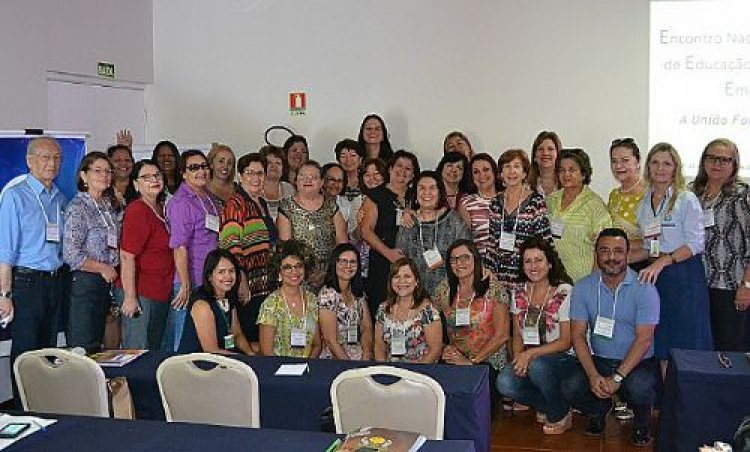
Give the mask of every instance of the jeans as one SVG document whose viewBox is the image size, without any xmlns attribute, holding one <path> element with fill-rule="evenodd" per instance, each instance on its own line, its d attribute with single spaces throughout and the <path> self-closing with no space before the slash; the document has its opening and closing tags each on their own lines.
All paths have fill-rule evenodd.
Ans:
<svg viewBox="0 0 750 452">
<path fill-rule="evenodd" d="M 52 274 L 48 272 L 39 272 L 15 266 L 13 270 L 12 294 L 13 292 L 14 320 L 10 323 L 12 337 L 11 350 L 11 367 L 16 358 L 24 352 L 37 349 L 56 346 L 60 312 L 64 290 L 64 278 L 61 272 Z"/>
<path fill-rule="evenodd" d="M 564 399 L 561 389 L 561 381 L 574 370 L 577 362 L 572 355 L 565 353 L 557 353 L 537 357 L 529 364 L 527 376 L 521 378 L 515 374 L 512 364 L 506 365 L 501 371 L 496 383 L 496 387 L 501 394 L 523 404 L 531 406 L 538 411 L 545 413 L 549 422 L 557 422 L 563 419 L 568 412 L 570 407 L 568 402 Z"/>
<path fill-rule="evenodd" d="M 657 386 L 661 380 L 659 369 L 658 360 L 653 357 L 642 361 L 626 376 L 617 392 L 621 399 L 627 402 L 634 412 L 634 427 L 641 429 L 650 427 L 652 408 L 656 400 L 657 392 Z M 562 387 L 564 395 L 572 405 L 589 417 L 604 417 L 610 411 L 613 402 L 611 398 L 600 399 L 591 391 L 588 377 L 580 364 L 575 371 L 564 381 Z M 599 374 L 606 377 L 612 376 L 622 361 L 593 356 L 594 363 Z"/>
<path fill-rule="evenodd" d="M 161 349 L 164 351 L 173 352 L 177 351 L 182 335 L 187 311 L 184 309 L 175 309 L 170 303 L 166 323 L 166 325 L 161 343 Z M 170 300 L 173 300 L 180 288 L 180 283 L 174 283 Z"/>
<path fill-rule="evenodd" d="M 68 347 L 82 347 L 88 352 L 101 350 L 107 313 L 111 302 L 110 284 L 103 279 L 100 274 L 83 271 L 73 271 L 70 290 L 70 303 L 67 341 Z"/>
<path fill-rule="evenodd" d="M 122 335 L 122 347 L 128 349 L 139 349 L 160 350 L 165 331 L 168 313 L 169 313 L 169 302 L 159 302 L 138 295 L 138 302 L 141 309 L 141 314 L 137 317 L 128 317 L 123 314 L 121 316 L 121 323 L 123 328 Z M 124 300 L 124 290 L 118 287 L 114 292 L 116 302 L 121 307 Z"/>
</svg>

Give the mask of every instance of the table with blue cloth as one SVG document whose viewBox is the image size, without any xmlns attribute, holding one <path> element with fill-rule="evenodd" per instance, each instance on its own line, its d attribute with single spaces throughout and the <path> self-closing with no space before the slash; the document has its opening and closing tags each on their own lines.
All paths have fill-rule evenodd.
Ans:
<svg viewBox="0 0 750 452">
<path fill-rule="evenodd" d="M 280 357 L 253 357 L 241 355 L 232 356 L 251 366 L 258 377 L 260 394 L 261 427 L 309 431 L 321 431 L 321 413 L 331 405 L 330 394 L 331 383 L 342 371 L 377 364 L 372 362 L 284 358 Z M 478 452 L 489 452 L 490 422 L 489 373 L 486 366 L 460 366 L 392 363 L 394 365 L 430 376 L 440 384 L 446 394 L 446 404 L 444 424 L 444 439 L 472 439 Z M 156 380 L 156 370 L 160 363 L 174 354 L 164 352 L 150 351 L 127 365 L 119 368 L 104 368 L 107 378 L 122 376 L 127 379 L 135 406 L 136 416 L 140 419 L 165 419 Z M 274 376 L 281 363 L 309 363 L 309 372 L 302 376 Z"/>
<path fill-rule="evenodd" d="M 39 415 L 40 417 L 59 420 L 42 431 L 38 431 L 20 440 L 4 450 L 11 452 L 54 451 L 96 452 L 130 452 L 147 451 L 204 452 L 213 450 L 225 452 L 236 451 L 272 451 L 276 452 L 325 451 L 340 435 L 329 433 L 229 427 L 181 423 L 167 423 L 163 421 L 132 421 L 76 416 Z M 420 450 L 436 452 L 474 452 L 473 442 L 465 441 L 427 441 Z"/>
<path fill-rule="evenodd" d="M 732 444 L 733 437 L 744 416 L 750 415 L 750 363 L 743 353 L 726 352 L 733 367 L 725 368 L 721 366 L 716 352 L 682 350 L 672 349 L 665 382 L 656 447 L 657 451 L 695 451 L 700 446 L 705 444 L 712 445 L 716 440 Z"/>
</svg>

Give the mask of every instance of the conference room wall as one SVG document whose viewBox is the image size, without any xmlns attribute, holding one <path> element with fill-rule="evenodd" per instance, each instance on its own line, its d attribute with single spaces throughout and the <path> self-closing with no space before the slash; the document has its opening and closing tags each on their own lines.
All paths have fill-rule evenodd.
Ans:
<svg viewBox="0 0 750 452">
<path fill-rule="evenodd" d="M 48 116 L 47 79 L 62 79 L 87 84 L 131 84 L 140 85 L 151 83 L 153 79 L 152 0 L 0 0 L 0 7 L 0 109 L 0 129 L 46 128 Z M 96 77 L 97 65 L 100 60 L 116 64 L 116 81 L 112 82 Z"/>
<path fill-rule="evenodd" d="M 346 136 L 355 138 L 363 115 L 374 111 L 385 117 L 394 147 L 414 150 L 427 167 L 435 167 L 442 151 L 442 139 L 448 131 L 458 129 L 467 133 L 477 151 L 488 151 L 497 156 L 501 150 L 517 146 L 528 150 L 534 137 L 542 129 L 558 131 L 565 146 L 581 146 L 591 154 L 595 169 L 593 187 L 604 196 L 614 184 L 608 166 L 608 144 L 614 137 L 633 136 L 646 148 L 648 101 L 648 2 L 611 0 L 539 0 L 520 2 L 513 0 L 479 0 L 468 2 L 445 0 L 388 0 L 376 2 L 341 0 L 275 1 L 271 0 L 180 0 L 154 0 L 154 84 L 146 89 L 149 141 L 170 137 L 185 142 L 224 141 L 240 153 L 260 148 L 265 127 L 281 123 L 308 137 L 312 157 L 324 161 L 332 160 L 335 142 Z M 307 93 L 307 115 L 289 116 L 288 94 L 297 90 Z"/>
</svg>

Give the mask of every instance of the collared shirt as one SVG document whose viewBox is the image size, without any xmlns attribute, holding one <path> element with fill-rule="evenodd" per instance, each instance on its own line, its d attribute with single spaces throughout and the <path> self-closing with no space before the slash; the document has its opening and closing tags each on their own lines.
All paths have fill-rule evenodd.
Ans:
<svg viewBox="0 0 750 452">
<path fill-rule="evenodd" d="M 678 194 L 673 209 L 669 211 L 670 199 L 674 196 L 672 187 L 670 187 L 660 205 L 652 208 L 651 201 L 653 189 L 651 188 L 646 192 L 638 207 L 637 216 L 638 223 L 641 233 L 644 237 L 649 224 L 658 220 L 661 225 L 661 232 L 658 237 L 660 253 L 670 253 L 684 245 L 688 246 L 694 255 L 704 252 L 704 245 L 705 235 L 702 209 L 699 201 L 695 194 L 689 191 L 683 191 Z M 644 248 L 649 249 L 651 237 L 647 237 L 644 241 Z"/>
<path fill-rule="evenodd" d="M 636 326 L 641 325 L 655 325 L 659 324 L 660 299 L 655 286 L 639 282 L 636 272 L 628 268 L 626 276 L 617 289 L 610 289 L 602 280 L 601 271 L 596 271 L 576 283 L 571 296 L 570 317 L 571 321 L 584 321 L 588 323 L 590 335 L 590 343 L 593 354 L 603 358 L 623 360 L 636 339 Z M 598 315 L 611 319 L 614 315 L 615 322 L 612 339 L 592 333 Z M 653 356 L 654 348 L 653 341 L 643 359 Z"/>
<path fill-rule="evenodd" d="M 202 280 L 203 265 L 207 254 L 218 246 L 218 233 L 207 229 L 205 223 L 207 214 L 220 216 L 219 204 L 207 193 L 201 197 L 187 186 L 184 182 L 176 191 L 174 195 L 168 202 L 166 206 L 167 217 L 170 229 L 170 236 L 169 247 L 175 249 L 183 246 L 187 249 L 188 267 L 192 286 L 198 286 Z M 179 277 L 176 273 L 175 278 Z"/>
<path fill-rule="evenodd" d="M 48 191 L 34 175 L 28 174 L 25 181 L 8 188 L 0 201 L 0 263 L 46 271 L 56 270 L 63 264 L 61 243 L 46 242 L 46 227 L 47 219 L 53 223 L 57 221 L 61 239 L 64 224 L 62 211 L 68 201 L 63 194 L 54 184 Z"/>
<path fill-rule="evenodd" d="M 79 192 L 66 207 L 64 215 L 66 226 L 63 237 L 63 260 L 74 270 L 80 270 L 87 258 L 115 267 L 119 266 L 119 249 L 108 246 L 108 234 L 116 234 L 118 247 L 121 230 L 122 212 L 116 212 L 110 201 L 104 198 L 98 202 L 94 200 L 88 192 Z"/>
</svg>

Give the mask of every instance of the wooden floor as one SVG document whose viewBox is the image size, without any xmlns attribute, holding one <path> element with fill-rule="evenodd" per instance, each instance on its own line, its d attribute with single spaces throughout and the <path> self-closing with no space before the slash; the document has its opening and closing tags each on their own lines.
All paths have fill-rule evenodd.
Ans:
<svg viewBox="0 0 750 452">
<path fill-rule="evenodd" d="M 607 428 L 604 436 L 600 438 L 590 438 L 583 434 L 588 421 L 581 415 L 574 415 L 573 429 L 561 435 L 546 435 L 542 433 L 541 425 L 536 423 L 534 410 L 530 410 L 518 412 L 503 412 L 501 407 L 493 416 L 491 432 L 491 450 L 497 452 L 506 452 L 517 451 L 521 452 L 550 451 L 598 452 L 602 451 L 623 452 L 628 451 L 653 452 L 653 441 L 649 446 L 640 448 L 633 446 L 630 439 L 632 422 L 620 422 L 610 415 L 607 420 Z"/>
</svg>

